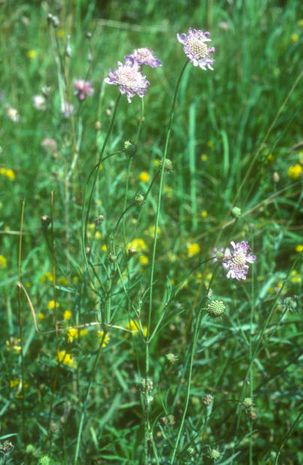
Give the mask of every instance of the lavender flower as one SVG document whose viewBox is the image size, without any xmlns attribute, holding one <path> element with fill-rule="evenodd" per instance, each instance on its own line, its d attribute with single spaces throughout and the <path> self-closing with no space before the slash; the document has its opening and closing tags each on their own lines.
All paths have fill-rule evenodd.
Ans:
<svg viewBox="0 0 303 465">
<path fill-rule="evenodd" d="M 211 41 L 209 32 L 205 32 L 196 29 L 190 28 L 187 34 L 183 33 L 177 35 L 178 40 L 184 47 L 184 51 L 186 55 L 194 66 L 198 66 L 206 71 L 208 69 L 213 70 L 212 66 L 215 60 L 210 55 L 215 52 L 215 47 L 208 47 L 207 43 Z"/>
<path fill-rule="evenodd" d="M 256 260 L 256 256 L 252 255 L 250 247 L 246 241 L 236 243 L 232 241 L 231 243 L 232 249 L 228 248 L 225 249 L 222 264 L 225 270 L 227 270 L 227 278 L 230 278 L 238 280 L 245 280 L 249 269 L 248 263 L 252 263 Z"/>
<path fill-rule="evenodd" d="M 142 98 L 144 95 L 149 85 L 149 81 L 147 80 L 146 76 L 141 73 L 138 63 L 128 61 L 124 63 L 118 62 L 118 69 L 110 71 L 107 78 L 105 78 L 105 82 L 108 84 L 120 86 L 119 87 L 121 94 L 126 94 L 129 103 L 133 97 L 137 95 Z"/>
<path fill-rule="evenodd" d="M 134 62 L 138 64 L 139 66 L 144 65 L 154 68 L 161 66 L 161 60 L 157 59 L 152 50 L 148 48 L 140 48 L 135 50 L 132 54 L 126 56 L 125 58 L 126 62 L 134 63 Z"/>
<path fill-rule="evenodd" d="M 81 101 L 85 100 L 88 96 L 91 96 L 94 92 L 94 90 L 90 81 L 88 81 L 81 79 L 77 79 L 74 83 L 75 92 L 74 93 L 78 98 Z"/>
</svg>

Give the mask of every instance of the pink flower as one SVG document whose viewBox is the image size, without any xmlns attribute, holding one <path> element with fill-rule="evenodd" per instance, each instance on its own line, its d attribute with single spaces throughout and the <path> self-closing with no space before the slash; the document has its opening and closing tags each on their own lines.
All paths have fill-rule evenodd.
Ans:
<svg viewBox="0 0 303 465">
<path fill-rule="evenodd" d="M 224 256 L 222 262 L 224 269 L 227 270 L 227 278 L 239 280 L 244 280 L 246 279 L 249 268 L 248 264 L 255 262 L 256 256 L 252 255 L 250 247 L 246 241 L 236 243 L 232 241 L 231 243 L 232 249 L 228 248 L 224 249 Z"/>
<path fill-rule="evenodd" d="M 118 62 L 118 69 L 109 71 L 108 77 L 104 79 L 107 84 L 116 85 L 119 87 L 121 94 L 126 94 L 129 103 L 133 97 L 137 95 L 142 98 L 147 90 L 149 85 L 149 81 L 147 80 L 146 76 L 141 73 L 138 63 L 134 62 L 127 61 L 124 63 Z"/>
<path fill-rule="evenodd" d="M 75 92 L 74 93 L 78 98 L 81 101 L 85 100 L 87 97 L 93 95 L 94 91 L 94 90 L 90 81 L 88 81 L 81 79 L 77 79 L 74 83 Z"/>
<path fill-rule="evenodd" d="M 148 48 L 141 48 L 134 50 L 132 54 L 126 56 L 125 58 L 126 62 L 130 60 L 131 63 L 136 62 L 139 66 L 146 65 L 150 67 L 155 68 L 161 66 L 161 60 L 157 59 L 152 50 Z"/>
<path fill-rule="evenodd" d="M 194 66 L 198 66 L 204 70 L 208 69 L 213 70 L 212 66 L 214 62 L 214 60 L 211 55 L 214 53 L 215 49 L 214 47 L 208 47 L 208 42 L 211 42 L 210 36 L 210 32 L 205 32 L 196 29 L 190 28 L 187 34 L 183 33 L 177 34 L 177 38 L 180 43 L 183 44 L 184 51 L 186 55 Z"/>
</svg>

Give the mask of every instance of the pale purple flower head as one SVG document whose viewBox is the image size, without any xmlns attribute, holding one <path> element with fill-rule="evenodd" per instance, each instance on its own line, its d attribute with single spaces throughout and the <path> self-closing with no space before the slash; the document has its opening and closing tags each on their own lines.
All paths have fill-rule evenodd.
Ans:
<svg viewBox="0 0 303 465">
<path fill-rule="evenodd" d="M 70 103 L 66 101 L 64 101 L 61 106 L 61 111 L 62 113 L 65 118 L 68 118 L 73 114 L 74 110 L 74 106 Z"/>
<path fill-rule="evenodd" d="M 126 56 L 125 58 L 126 62 L 136 63 L 140 66 L 145 65 L 154 68 L 161 66 L 161 60 L 157 59 L 154 53 L 151 49 L 147 48 L 138 48 L 140 49 L 135 49 L 132 54 Z"/>
<path fill-rule="evenodd" d="M 81 101 L 85 100 L 88 96 L 91 96 L 94 92 L 94 90 L 90 81 L 88 81 L 81 79 L 77 79 L 74 83 L 75 92 L 74 93 L 78 98 Z"/>
<path fill-rule="evenodd" d="M 194 66 L 197 66 L 205 70 L 209 69 L 213 70 L 212 66 L 214 62 L 212 55 L 216 49 L 213 47 L 208 47 L 208 42 L 211 42 L 210 36 L 210 32 L 204 32 L 200 30 L 190 28 L 187 34 L 185 33 L 177 34 L 177 38 L 180 43 L 183 44 L 184 51 L 186 55 Z"/>
<path fill-rule="evenodd" d="M 110 70 L 107 78 L 105 78 L 105 82 L 108 84 L 120 86 L 119 87 L 121 94 L 126 94 L 129 103 L 133 97 L 137 95 L 142 98 L 147 90 L 149 85 L 149 82 L 145 76 L 140 71 L 139 65 L 135 62 L 126 61 L 125 63 L 118 62 L 118 68 L 115 70 Z"/>
<path fill-rule="evenodd" d="M 245 280 L 249 269 L 248 263 L 252 263 L 256 260 L 256 256 L 252 255 L 250 247 L 246 241 L 243 241 L 236 243 L 232 241 L 231 244 L 231 248 L 226 248 L 224 251 L 224 256 L 222 262 L 224 269 L 227 270 L 227 278 L 239 280 Z"/>
</svg>

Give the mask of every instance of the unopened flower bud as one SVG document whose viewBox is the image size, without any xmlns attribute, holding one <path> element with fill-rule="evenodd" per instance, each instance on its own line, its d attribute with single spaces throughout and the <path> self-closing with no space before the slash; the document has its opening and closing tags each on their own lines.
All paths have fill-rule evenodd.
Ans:
<svg viewBox="0 0 303 465">
<path fill-rule="evenodd" d="M 127 156 L 132 157 L 135 155 L 137 150 L 137 146 L 129 141 L 125 141 L 124 144 L 124 152 Z"/>
<path fill-rule="evenodd" d="M 253 402 L 252 398 L 248 397 L 244 399 L 243 402 L 243 406 L 246 408 L 251 408 L 253 406 Z"/>
<path fill-rule="evenodd" d="M 224 301 L 215 300 L 213 300 L 209 302 L 207 306 L 207 311 L 209 315 L 210 316 L 214 318 L 219 318 L 224 314 L 225 310 L 225 306 L 223 302 Z"/>
<path fill-rule="evenodd" d="M 173 165 L 171 160 L 169 159 L 165 159 L 164 162 L 164 170 L 168 171 L 169 172 L 173 171 Z M 163 165 L 163 161 L 161 159 L 160 164 L 161 167 Z"/>
<path fill-rule="evenodd" d="M 231 212 L 234 217 L 236 218 L 240 218 L 242 214 L 242 212 L 240 208 L 235 206 L 236 207 L 233 207 Z"/>
<path fill-rule="evenodd" d="M 144 195 L 142 194 L 138 194 L 135 196 L 135 200 L 136 204 L 141 205 L 144 203 L 145 199 Z"/>
<path fill-rule="evenodd" d="M 210 394 L 206 394 L 202 400 L 202 401 L 205 406 L 208 406 L 212 404 L 214 400 L 213 396 Z"/>
<path fill-rule="evenodd" d="M 219 451 L 215 449 L 211 449 L 209 452 L 209 456 L 213 461 L 214 459 L 214 461 L 219 459 L 221 455 Z"/>
</svg>

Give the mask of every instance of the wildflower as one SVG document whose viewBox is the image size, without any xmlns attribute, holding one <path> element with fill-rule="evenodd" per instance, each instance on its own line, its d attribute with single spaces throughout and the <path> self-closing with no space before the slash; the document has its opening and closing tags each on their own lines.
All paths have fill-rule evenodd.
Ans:
<svg viewBox="0 0 303 465">
<path fill-rule="evenodd" d="M 6 257 L 5 257 L 2 255 L 0 255 L 0 269 L 3 269 L 7 267 L 7 261 Z"/>
<path fill-rule="evenodd" d="M 209 302 L 207 306 L 207 311 L 209 315 L 210 316 L 214 318 L 219 318 L 224 314 L 225 310 L 225 306 L 223 302 L 224 301 L 215 300 L 213 300 Z"/>
<path fill-rule="evenodd" d="M 291 36 L 291 42 L 293 43 L 297 43 L 299 40 L 299 35 L 297 33 L 293 33 Z"/>
<path fill-rule="evenodd" d="M 147 334 L 147 328 L 145 325 L 141 327 L 139 321 L 134 320 L 130 320 L 125 326 L 125 328 L 129 330 L 132 334 L 133 335 L 137 335 L 139 332 L 143 332 L 143 334 L 146 338 Z"/>
<path fill-rule="evenodd" d="M 207 210 L 202 210 L 201 212 L 201 216 L 204 220 L 205 219 L 208 217 L 208 213 Z"/>
<path fill-rule="evenodd" d="M 77 366 L 77 364 L 75 360 L 70 353 L 69 353 L 64 350 L 60 350 L 62 351 L 57 351 L 57 356 L 56 354 L 57 361 L 61 364 L 63 364 L 71 368 L 76 368 Z"/>
<path fill-rule="evenodd" d="M 190 258 L 198 254 L 199 254 L 201 249 L 199 244 L 197 243 L 187 243 L 186 248 L 187 246 L 187 256 Z"/>
<path fill-rule="evenodd" d="M 149 174 L 147 173 L 149 172 L 143 171 L 139 174 L 139 180 L 144 183 L 148 183 L 148 182 L 150 178 Z"/>
<path fill-rule="evenodd" d="M 7 116 L 10 120 L 16 123 L 18 123 L 20 120 L 20 116 L 18 110 L 12 107 L 8 107 L 6 110 Z"/>
<path fill-rule="evenodd" d="M 301 275 L 296 269 L 293 269 L 290 273 L 290 281 L 294 284 L 300 284 L 302 280 Z"/>
<path fill-rule="evenodd" d="M 48 280 L 51 283 L 53 283 L 55 278 L 53 273 L 52 273 L 48 271 L 44 273 L 40 278 L 40 282 L 43 283 L 47 282 Z"/>
<path fill-rule="evenodd" d="M 68 309 L 66 309 L 63 314 L 63 318 L 65 321 L 69 321 L 70 320 L 72 316 L 72 312 Z"/>
<path fill-rule="evenodd" d="M 288 169 L 288 177 L 293 178 L 291 179 L 296 179 L 300 178 L 301 175 L 303 171 L 303 167 L 299 164 L 294 164 L 296 165 L 291 165 Z"/>
<path fill-rule="evenodd" d="M 139 259 L 141 265 L 143 266 L 147 266 L 149 262 L 149 260 L 147 256 L 145 255 L 141 255 Z"/>
<path fill-rule="evenodd" d="M 16 178 L 15 172 L 11 169 L 10 168 L 0 167 L 0 175 L 4 176 L 10 180 L 10 181 L 14 181 Z"/>
<path fill-rule="evenodd" d="M 147 246 L 144 240 L 140 238 L 135 238 L 128 244 L 127 249 L 128 250 L 132 249 L 133 250 L 136 252 L 144 252 L 147 250 Z"/>
<path fill-rule="evenodd" d="M 108 77 L 104 79 L 107 84 L 120 86 L 119 87 L 121 94 L 126 94 L 129 104 L 132 98 L 136 95 L 142 98 L 145 94 L 149 85 L 149 81 L 147 80 L 146 76 L 141 73 L 140 69 L 138 64 L 134 62 L 133 63 L 127 62 L 124 63 L 118 62 L 118 69 L 109 71 Z"/>
<path fill-rule="evenodd" d="M 73 327 L 69 327 L 66 334 L 67 336 L 68 342 L 72 343 L 73 341 L 79 337 L 79 330 L 77 328 Z"/>
<path fill-rule="evenodd" d="M 52 310 L 59 307 L 59 303 L 55 300 L 50 300 L 47 305 L 47 308 L 50 310 Z"/>
<path fill-rule="evenodd" d="M 206 71 L 208 69 L 213 70 L 212 66 L 214 61 L 211 55 L 215 51 L 214 47 L 208 47 L 207 43 L 211 41 L 209 32 L 205 32 L 196 29 L 190 28 L 187 34 L 183 33 L 177 34 L 177 38 L 180 43 L 184 45 L 184 51 L 186 55 L 194 66 L 198 66 Z"/>
<path fill-rule="evenodd" d="M 297 253 L 303 253 L 303 244 L 298 244 L 300 245 L 296 245 L 295 250 Z"/>
<path fill-rule="evenodd" d="M 101 246 L 101 251 L 106 252 L 107 250 L 107 246 L 108 245 L 104 244 L 102 245 Z"/>
<path fill-rule="evenodd" d="M 46 110 L 46 100 L 44 96 L 40 95 L 35 95 L 33 98 L 33 105 L 37 110 L 42 111 Z"/>
<path fill-rule="evenodd" d="M 52 138 L 47 137 L 45 138 L 44 138 L 41 144 L 42 148 L 47 152 L 48 152 L 53 155 L 56 155 L 57 153 L 57 141 Z"/>
<path fill-rule="evenodd" d="M 84 100 L 89 96 L 93 95 L 94 91 L 94 90 L 90 81 L 88 81 L 81 79 L 77 79 L 74 83 L 75 92 L 74 93 L 80 101 Z"/>
<path fill-rule="evenodd" d="M 140 48 L 135 50 L 132 54 L 126 56 L 125 58 L 126 62 L 134 63 L 134 62 L 138 64 L 139 66 L 144 65 L 154 68 L 161 66 L 161 61 L 155 57 L 154 53 L 151 49 L 147 48 Z"/>
<path fill-rule="evenodd" d="M 147 229 L 146 234 L 147 234 L 152 238 L 154 238 L 155 234 L 155 225 L 152 225 Z M 161 232 L 161 230 L 159 226 L 157 228 L 157 234 L 158 236 Z"/>
<path fill-rule="evenodd" d="M 39 321 L 43 321 L 45 318 L 45 316 L 43 312 L 39 312 L 37 315 L 37 317 Z"/>
<path fill-rule="evenodd" d="M 26 54 L 27 58 L 29 58 L 31 60 L 35 59 L 35 57 L 36 59 L 38 55 L 38 51 L 34 49 L 31 49 L 27 51 Z"/>
<path fill-rule="evenodd" d="M 21 344 L 21 338 L 11 337 L 6 341 L 6 349 L 11 352 L 13 352 L 16 354 L 20 353 L 22 349 Z"/>
<path fill-rule="evenodd" d="M 202 160 L 200 161 L 206 162 L 208 159 L 208 155 L 206 154 L 201 154 L 200 159 Z"/>
<path fill-rule="evenodd" d="M 222 264 L 225 270 L 227 270 L 227 278 L 230 278 L 240 280 L 245 280 L 249 269 L 248 263 L 252 263 L 256 260 L 256 256 L 252 255 L 250 252 L 250 247 L 246 241 L 236 243 L 232 241 L 231 243 L 232 249 L 228 248 L 225 249 Z"/>
<path fill-rule="evenodd" d="M 209 454 L 209 458 L 215 461 L 219 459 L 221 457 L 221 453 L 218 450 L 214 449 L 210 449 Z"/>
<path fill-rule="evenodd" d="M 110 336 L 102 330 L 98 331 L 97 330 L 97 334 L 100 345 L 102 342 L 102 348 L 105 348 L 108 344 L 110 340 Z"/>
<path fill-rule="evenodd" d="M 66 101 L 64 101 L 61 107 L 61 112 L 65 118 L 68 118 L 73 114 L 74 110 L 74 106 L 70 103 Z"/>
</svg>

